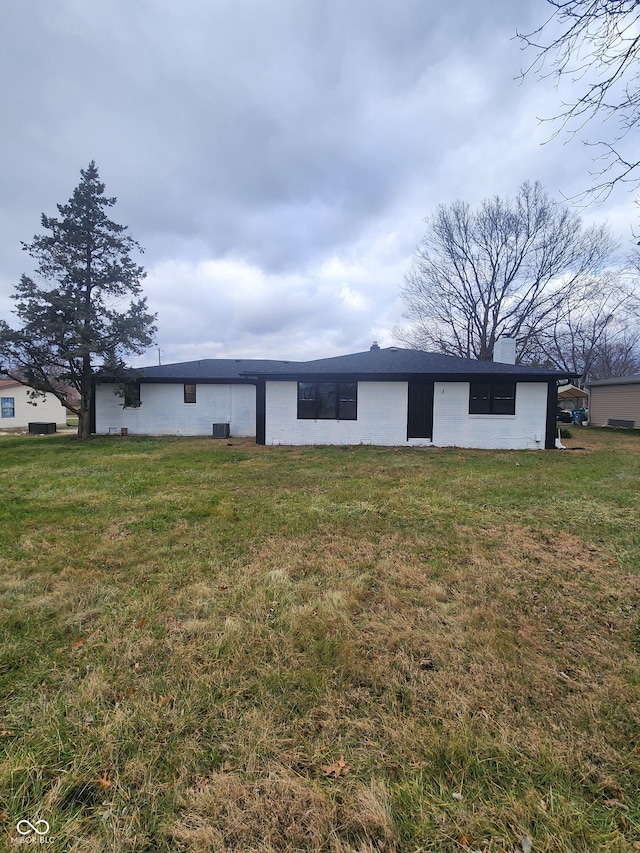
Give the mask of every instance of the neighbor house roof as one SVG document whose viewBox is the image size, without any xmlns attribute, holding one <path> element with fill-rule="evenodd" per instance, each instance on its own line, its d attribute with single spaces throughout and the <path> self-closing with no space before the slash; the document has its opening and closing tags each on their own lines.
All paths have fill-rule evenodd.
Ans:
<svg viewBox="0 0 640 853">
<path fill-rule="evenodd" d="M 19 386 L 22 384 L 15 380 L 9 379 L 0 380 L 0 389 L 4 389 L 6 388 Z"/>
<path fill-rule="evenodd" d="M 640 375 L 633 375 L 624 377 L 612 378 L 590 382 L 588 387 L 612 385 L 635 384 L 640 383 Z"/>
</svg>

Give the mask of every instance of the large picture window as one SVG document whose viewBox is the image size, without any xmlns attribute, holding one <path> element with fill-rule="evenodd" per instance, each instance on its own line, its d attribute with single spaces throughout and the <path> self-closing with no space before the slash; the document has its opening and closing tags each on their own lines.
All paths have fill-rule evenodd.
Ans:
<svg viewBox="0 0 640 853">
<path fill-rule="evenodd" d="M 515 415 L 515 395 L 516 383 L 507 381 L 493 381 L 489 382 L 470 382 L 469 414 Z"/>
<path fill-rule="evenodd" d="M 357 420 L 357 382 L 298 382 L 298 419 L 316 419 Z"/>
<path fill-rule="evenodd" d="M 2 397 L 0 400 L 0 409 L 2 418 L 11 418 L 15 417 L 15 397 Z"/>
</svg>

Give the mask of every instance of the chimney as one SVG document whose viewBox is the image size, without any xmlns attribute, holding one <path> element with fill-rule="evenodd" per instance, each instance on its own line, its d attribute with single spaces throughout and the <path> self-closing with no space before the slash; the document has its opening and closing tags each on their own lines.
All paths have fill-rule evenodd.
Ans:
<svg viewBox="0 0 640 853">
<path fill-rule="evenodd" d="M 516 360 L 516 343 L 515 339 L 507 336 L 504 336 L 495 341 L 493 357 L 493 362 L 508 364 L 515 364 Z"/>
<path fill-rule="evenodd" d="M 371 344 L 370 351 L 372 351 L 379 350 L 380 348 L 377 341 L 373 341 L 372 346 Z"/>
</svg>

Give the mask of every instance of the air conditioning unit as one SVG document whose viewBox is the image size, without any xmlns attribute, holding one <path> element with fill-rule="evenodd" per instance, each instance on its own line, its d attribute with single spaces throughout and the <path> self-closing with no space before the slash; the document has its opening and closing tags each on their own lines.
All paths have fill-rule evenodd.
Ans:
<svg viewBox="0 0 640 853">
<path fill-rule="evenodd" d="M 212 438 L 222 439 L 229 438 L 230 434 L 230 423 L 213 423 Z"/>
<path fill-rule="evenodd" d="M 28 429 L 29 434 L 51 434 L 56 432 L 56 422 L 29 422 Z"/>
</svg>

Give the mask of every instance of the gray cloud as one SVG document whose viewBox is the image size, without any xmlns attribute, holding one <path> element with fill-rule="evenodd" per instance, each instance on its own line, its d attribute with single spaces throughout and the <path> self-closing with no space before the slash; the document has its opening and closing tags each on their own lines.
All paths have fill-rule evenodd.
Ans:
<svg viewBox="0 0 640 853">
<path fill-rule="evenodd" d="M 321 356 L 368 345 L 373 335 L 390 344 L 390 328 L 402 319 L 398 288 L 428 213 L 439 203 L 462 197 L 474 203 L 491 194 L 513 194 L 524 179 L 541 180 L 550 193 L 571 195 L 588 184 L 591 152 L 578 145 L 542 144 L 551 132 L 537 123 L 537 116 L 553 114 L 556 95 L 548 85 L 514 80 L 523 61 L 513 32 L 533 27 L 546 12 L 542 1 L 481 3 L 465 0 L 446 6 L 415 0 L 307 0 L 215 0 L 137 0 L 58 0 L 9 1 L 3 10 L 4 26 L 0 41 L 0 103 L 6 131 L 0 139 L 4 168 L 0 215 L 0 314 L 10 310 L 9 292 L 28 261 L 19 245 L 38 231 L 40 211 L 50 213 L 71 194 L 81 168 L 95 157 L 108 192 L 120 198 L 114 214 L 146 248 L 146 293 L 159 316 L 160 340 L 166 360 L 209 355 Z M 585 212 L 588 219 L 609 216 L 625 240 L 635 215 L 630 195 L 615 194 L 604 208 Z"/>
</svg>

